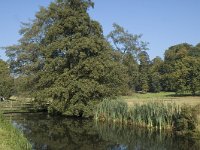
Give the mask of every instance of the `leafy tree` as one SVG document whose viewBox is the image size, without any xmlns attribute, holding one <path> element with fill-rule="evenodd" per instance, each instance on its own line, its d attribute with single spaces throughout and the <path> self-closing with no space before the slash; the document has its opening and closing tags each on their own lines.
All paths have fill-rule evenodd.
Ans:
<svg viewBox="0 0 200 150">
<path fill-rule="evenodd" d="M 0 96 L 6 98 L 6 99 L 8 98 L 12 95 L 13 91 L 13 79 L 10 75 L 10 71 L 9 67 L 7 63 L 0 59 Z"/>
<path fill-rule="evenodd" d="M 178 95 L 179 93 L 181 94 L 187 91 L 188 91 L 188 87 L 186 78 L 188 73 L 188 69 L 190 69 L 185 65 L 185 61 L 183 58 L 183 61 L 177 61 L 174 66 L 174 70 L 171 75 L 173 75 L 170 77 L 173 77 L 175 81 L 174 83 L 175 91 Z"/>
<path fill-rule="evenodd" d="M 180 63 L 182 60 L 188 56 L 188 52 L 189 52 L 192 46 L 186 43 L 182 43 L 184 44 L 180 44 L 173 46 L 172 46 L 167 50 L 165 52 L 164 63 L 161 70 L 162 80 L 161 78 L 162 88 L 166 91 L 176 91 L 178 90 L 176 86 L 175 85 L 177 77 L 178 77 L 176 73 L 175 72 L 177 71 L 177 67 L 180 68 L 181 63 Z M 176 63 L 178 63 L 179 61 L 179 64 Z M 177 65 L 179 66 L 175 66 L 176 65 Z"/>
<path fill-rule="evenodd" d="M 149 69 L 150 61 L 148 53 L 144 51 L 142 51 L 139 55 L 139 59 L 140 63 L 139 68 L 139 72 L 138 81 L 137 90 L 141 91 L 145 93 L 148 91 L 149 91 Z"/>
<path fill-rule="evenodd" d="M 194 96 L 200 89 L 200 65 L 199 60 L 200 62 L 199 47 L 197 46 L 193 46 L 185 43 L 183 44 L 176 45 L 168 49 L 165 54 L 165 60 L 163 70 L 162 80 L 165 84 L 165 89 L 169 90 L 169 89 L 174 91 L 178 94 L 181 94 L 187 92 L 191 92 Z"/>
<path fill-rule="evenodd" d="M 119 51 L 124 55 L 129 54 L 129 53 L 133 55 L 136 60 L 138 58 L 138 54 L 143 50 L 147 50 L 147 47 L 146 47 L 148 43 L 144 42 L 140 40 L 142 36 L 143 35 L 134 35 L 125 30 L 124 28 L 119 25 L 115 23 L 113 25 L 114 29 L 115 30 L 111 31 L 107 37 L 109 38 L 107 39 L 111 39 L 112 44 L 113 42 L 114 49 L 118 50 Z"/>
<path fill-rule="evenodd" d="M 200 57 L 196 58 L 192 57 L 187 57 L 184 61 L 185 65 L 187 69 L 187 72 L 185 80 L 186 80 L 186 86 L 188 86 L 188 90 L 191 91 L 192 95 L 196 95 L 196 92 L 200 91 Z"/>
<path fill-rule="evenodd" d="M 160 81 L 161 77 L 159 73 L 157 72 L 153 72 L 149 74 L 149 92 L 152 92 L 157 93 L 161 91 L 161 86 Z"/>
<path fill-rule="evenodd" d="M 130 90 L 135 90 L 136 86 L 137 78 L 138 80 L 139 71 L 139 67 L 133 56 L 130 54 L 128 54 L 124 56 L 123 60 L 123 64 L 127 69 L 127 73 L 129 77 L 129 81 L 128 84 Z"/>
<path fill-rule="evenodd" d="M 135 89 L 136 84 L 138 75 L 139 75 L 138 56 L 141 51 L 146 50 L 147 50 L 147 43 L 140 40 L 142 36 L 143 35 L 134 35 L 125 30 L 124 28 L 119 25 L 115 23 L 113 25 L 114 29 L 115 30 L 111 31 L 107 37 L 111 42 L 113 44 L 113 48 L 118 55 L 118 61 L 120 62 L 127 67 L 128 72 L 127 73 L 129 76 L 129 87 L 131 90 Z"/>
<path fill-rule="evenodd" d="M 30 91 L 31 87 L 29 83 L 28 84 L 29 80 L 27 76 L 18 76 L 20 77 L 15 77 L 14 82 L 14 93 L 16 96 L 29 97 L 30 97 L 30 93 L 31 95 Z"/>
<path fill-rule="evenodd" d="M 192 47 L 190 51 L 189 52 L 189 56 L 198 57 L 200 57 L 200 43 L 196 45 L 197 46 Z"/>
<path fill-rule="evenodd" d="M 163 60 L 159 57 L 157 57 L 153 59 L 150 65 L 149 72 L 149 91 L 152 92 L 160 92 L 161 90 L 161 77 L 160 70 L 161 72 L 161 67 L 163 64 Z"/>
<path fill-rule="evenodd" d="M 45 105 L 48 101 L 50 104 L 48 108 L 49 112 L 56 113 L 60 113 L 68 115 L 84 116 L 86 117 L 90 115 L 94 106 L 95 100 L 99 100 L 103 98 L 117 95 L 121 93 L 121 89 L 127 89 L 127 81 L 126 68 L 113 59 L 112 49 L 108 42 L 104 38 L 100 24 L 90 18 L 87 10 L 95 4 L 89 0 L 58 0 L 51 3 L 48 8 L 41 8 L 33 22 L 24 25 L 20 32 L 23 37 L 19 40 L 20 44 L 16 46 L 7 47 L 7 53 L 10 58 L 11 67 L 14 73 L 22 74 L 28 76 L 29 82 L 28 82 L 37 103 L 41 106 L 47 107 Z"/>
<path fill-rule="evenodd" d="M 165 62 L 173 64 L 175 61 L 179 60 L 188 56 L 188 53 L 191 49 L 192 47 L 193 46 L 186 43 L 182 43 L 184 44 L 180 44 L 172 46 L 167 50 L 165 52 L 165 59 L 164 57 Z"/>
</svg>

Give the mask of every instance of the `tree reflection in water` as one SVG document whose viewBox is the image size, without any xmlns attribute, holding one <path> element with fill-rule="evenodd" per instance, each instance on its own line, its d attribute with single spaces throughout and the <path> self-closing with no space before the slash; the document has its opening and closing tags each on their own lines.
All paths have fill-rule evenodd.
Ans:
<svg viewBox="0 0 200 150">
<path fill-rule="evenodd" d="M 14 125 L 22 130 L 26 136 L 31 142 L 34 148 L 38 150 L 102 150 L 164 150 L 189 150 L 196 150 L 200 149 L 200 142 L 196 140 L 192 140 L 188 138 L 183 138 L 177 137 L 166 131 L 158 132 L 151 130 L 143 129 L 134 127 L 130 127 L 106 123 L 99 123 L 92 120 L 78 119 L 71 118 L 51 117 L 47 115 L 41 114 L 19 114 L 7 118 L 11 119 Z"/>
</svg>

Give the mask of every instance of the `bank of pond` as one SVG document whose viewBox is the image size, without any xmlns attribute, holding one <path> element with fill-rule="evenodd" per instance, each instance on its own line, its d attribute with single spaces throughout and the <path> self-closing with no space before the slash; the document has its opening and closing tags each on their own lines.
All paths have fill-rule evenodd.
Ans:
<svg viewBox="0 0 200 150">
<path fill-rule="evenodd" d="M 74 150 L 72 149 L 89 150 L 95 149 L 103 150 L 105 149 L 110 150 L 121 149 L 119 150 L 140 149 L 168 149 L 172 150 L 181 149 L 185 150 L 188 149 L 200 149 L 200 129 L 200 105 L 193 106 L 181 105 L 181 106 L 174 103 L 167 103 L 162 101 L 156 102 L 139 103 L 132 106 L 129 106 L 124 100 L 118 99 L 105 99 L 94 108 L 94 119 L 89 119 L 60 116 L 52 116 L 47 113 L 12 113 L 4 114 L 4 117 L 0 114 L 0 138 L 1 142 L 0 149 L 12 150 L 13 149 L 17 150 L 26 149 L 41 149 L 45 150 L 50 149 L 57 149 Z"/>
<path fill-rule="evenodd" d="M 1 113 L 0 114 L 0 142 L 1 140 L 0 149 L 3 150 L 31 150 L 32 148 L 31 144 L 29 142 L 24 136 L 22 132 L 18 129 L 17 129 L 7 120 L 3 117 Z"/>
<path fill-rule="evenodd" d="M 68 118 L 59 116 L 52 117 L 47 114 L 38 114 L 36 113 L 32 114 L 28 113 L 26 114 L 17 114 L 7 115 L 7 119 L 11 121 L 14 126 L 19 129 L 23 132 L 25 137 L 29 140 L 32 145 L 33 149 L 38 150 L 91 150 L 123 150 L 144 149 L 153 150 L 158 149 L 175 150 L 179 149 L 184 150 L 195 150 L 200 149 L 200 141 L 196 139 L 191 138 L 188 136 L 183 137 L 174 134 L 166 130 L 157 130 L 149 129 L 133 126 L 125 126 L 121 124 L 114 124 L 110 122 L 101 122 L 89 119 L 72 118 Z"/>
<path fill-rule="evenodd" d="M 106 99 L 98 105 L 96 110 L 95 113 L 95 119 L 102 122 L 111 122 L 114 124 L 121 124 L 129 126 L 131 125 L 135 126 L 155 129 L 160 130 L 172 130 L 170 131 L 177 133 L 175 134 L 185 135 L 189 134 L 195 137 L 199 133 L 200 119 L 200 105 L 193 106 L 184 105 L 180 106 L 175 104 L 176 103 L 167 103 L 162 101 L 158 102 L 149 102 L 141 104 L 136 104 L 132 106 L 129 107 L 127 103 L 125 101 L 118 99 L 114 100 L 110 100 Z"/>
</svg>

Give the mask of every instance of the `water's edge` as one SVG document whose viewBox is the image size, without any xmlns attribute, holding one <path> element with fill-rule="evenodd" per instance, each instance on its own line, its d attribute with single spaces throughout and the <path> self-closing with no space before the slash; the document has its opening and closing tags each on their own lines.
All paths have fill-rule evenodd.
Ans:
<svg viewBox="0 0 200 150">
<path fill-rule="evenodd" d="M 21 113 L 15 114 L 6 115 L 6 118 L 12 122 L 14 126 L 20 129 L 31 143 L 34 149 L 40 150 L 73 150 L 77 149 L 84 150 L 94 150 L 92 149 L 101 150 L 131 150 L 138 149 L 136 150 L 144 149 L 153 150 L 158 149 L 175 150 L 179 149 L 184 150 L 193 149 L 195 150 L 200 149 L 200 142 L 196 140 L 192 140 L 188 137 L 189 138 L 183 138 L 177 137 L 173 135 L 169 132 L 160 132 L 153 130 L 149 130 L 142 128 L 131 127 L 127 127 L 119 125 L 114 125 L 107 123 L 98 123 L 93 120 L 72 118 L 56 117 L 52 117 L 47 114 L 39 113 Z"/>
</svg>

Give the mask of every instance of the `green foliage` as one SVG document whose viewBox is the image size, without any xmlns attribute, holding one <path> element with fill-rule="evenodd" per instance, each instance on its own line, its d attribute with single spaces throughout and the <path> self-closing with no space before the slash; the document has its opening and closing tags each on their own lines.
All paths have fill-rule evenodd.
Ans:
<svg viewBox="0 0 200 150">
<path fill-rule="evenodd" d="M 139 74 L 139 66 L 135 60 L 133 55 L 131 54 L 128 54 L 124 55 L 122 64 L 127 68 L 127 73 L 129 77 L 129 81 L 128 83 L 129 89 L 132 90 L 130 91 L 135 90 L 137 81 Z"/>
<path fill-rule="evenodd" d="M 95 119 L 96 119 L 100 121 L 109 121 L 116 122 L 124 124 L 130 124 L 151 128 L 155 128 L 160 130 L 163 129 L 170 129 L 178 133 L 184 134 L 189 133 L 196 132 L 199 121 L 198 117 L 199 115 L 199 106 L 194 107 L 188 106 L 181 106 L 177 105 L 174 103 L 152 102 L 147 103 L 143 104 L 136 104 L 133 106 L 129 108 L 128 107 L 126 102 L 122 100 L 117 99 L 109 100 L 111 99 L 106 99 L 100 103 L 95 111 Z"/>
<path fill-rule="evenodd" d="M 162 73 L 161 71 L 162 77 L 162 85 L 164 90 L 169 91 L 174 91 L 178 94 L 182 94 L 186 92 L 191 92 L 193 96 L 194 95 L 200 90 L 200 69 L 199 71 L 200 65 L 199 60 L 200 58 L 198 54 L 199 49 L 198 47 L 194 47 L 188 44 L 184 43 L 184 44 L 175 45 L 175 46 L 169 48 L 165 53 L 165 59 L 164 64 L 162 67 Z"/>
<path fill-rule="evenodd" d="M 137 90 L 140 91 L 141 91 L 145 93 L 148 91 L 149 91 L 149 70 L 150 62 L 148 53 L 144 51 L 142 51 L 139 55 L 139 62 L 140 60 L 139 69 L 139 73 L 137 86 Z"/>
<path fill-rule="evenodd" d="M 162 73 L 161 71 L 162 77 L 162 85 L 164 90 L 167 91 L 174 91 L 181 90 L 174 84 L 178 81 L 175 80 L 178 79 L 176 74 L 177 68 L 175 67 L 176 63 L 181 62 L 182 62 L 182 58 L 183 60 L 186 56 L 187 57 L 189 49 L 191 48 L 191 45 L 190 45 L 186 43 L 182 43 L 184 44 L 180 44 L 173 46 L 171 46 L 167 51 L 166 49 L 165 54 L 164 63 L 162 67 Z M 178 70 L 179 72 L 179 69 Z"/>
<path fill-rule="evenodd" d="M 24 24 L 24 26 L 21 30 L 22 37 L 20 40 L 20 44 L 16 46 L 7 47 L 7 54 L 10 59 L 11 68 L 14 73 L 21 75 L 26 76 L 28 80 L 27 84 L 32 88 L 28 90 L 31 91 L 38 106 L 45 107 L 45 102 L 50 104 L 49 112 L 57 112 L 57 113 L 82 116 L 88 116 L 89 108 L 90 101 L 97 100 L 112 96 L 118 95 L 127 90 L 128 77 L 126 74 L 127 70 L 123 65 L 113 59 L 113 52 L 111 47 L 104 37 L 102 31 L 101 26 L 98 22 L 91 19 L 87 11 L 94 4 L 89 0 L 59 0 L 50 4 L 48 8 L 41 8 L 33 22 L 29 24 Z"/>
<path fill-rule="evenodd" d="M 13 93 L 15 96 L 30 97 L 30 95 L 32 87 L 30 86 L 28 85 L 30 85 L 29 80 L 27 76 L 18 76 L 20 77 L 15 77 L 14 81 L 13 85 L 14 83 L 14 88 L 13 86 L 14 90 Z"/>
<path fill-rule="evenodd" d="M 181 112 L 175 116 L 174 117 L 174 132 L 175 130 L 177 134 L 182 135 L 189 135 L 193 137 L 194 138 L 199 138 L 199 131 L 198 127 L 200 122 L 199 117 L 199 105 L 193 107 L 185 105 L 181 107 Z"/>
<path fill-rule="evenodd" d="M 157 72 L 153 72 L 149 74 L 149 81 L 150 79 L 149 83 L 150 81 L 149 86 L 149 90 L 150 92 L 154 92 L 157 93 L 161 91 L 161 86 L 160 82 L 161 78 L 160 74 Z"/>
<path fill-rule="evenodd" d="M 193 46 L 186 43 L 175 45 L 166 50 L 165 55 L 164 62 L 158 57 L 151 61 L 147 52 L 147 43 L 141 40 L 142 35 L 133 35 L 117 24 L 113 24 L 114 29 L 108 36 L 108 40 L 111 40 L 111 45 L 104 37 L 101 25 L 98 22 L 91 19 L 87 10 L 95 5 L 91 0 L 57 0 L 50 4 L 47 8 L 41 7 L 39 12 L 37 12 L 33 21 L 29 23 L 23 23 L 20 32 L 22 37 L 17 45 L 7 47 L 6 52 L 9 59 L 9 64 L 13 75 L 15 75 L 15 94 L 30 94 L 34 99 L 35 105 L 37 109 L 47 110 L 52 114 L 63 114 L 73 116 L 81 116 L 88 117 L 92 116 L 93 109 L 95 104 L 106 98 L 122 95 L 127 95 L 134 90 L 144 93 L 150 92 L 171 91 L 181 94 L 186 92 L 190 92 L 194 95 L 200 91 L 200 44 Z M 0 73 L 2 80 L 0 80 L 0 94 L 8 98 L 12 92 L 12 79 L 2 66 L 1 70 L 6 73 Z"/>
<path fill-rule="evenodd" d="M 152 128 L 152 127 L 160 129 L 172 129 L 174 124 L 174 116 L 180 115 L 179 114 L 181 110 L 175 103 L 171 104 L 172 103 L 165 104 L 161 102 L 156 102 L 143 104 L 141 105 L 137 104 L 130 108 L 127 107 L 127 103 L 122 100 L 117 100 L 119 99 L 113 100 L 109 100 L 107 99 L 98 105 L 96 112 L 95 110 L 95 118 L 102 121 L 108 120 L 124 123 L 134 124 L 135 125 L 148 127 Z"/>
<path fill-rule="evenodd" d="M 136 105 L 132 108 L 130 110 L 130 117 L 131 121 L 132 121 L 139 125 L 151 127 L 155 127 L 159 129 L 169 129 L 173 127 L 173 118 L 172 118 L 175 114 L 179 112 L 179 107 L 174 104 L 169 104 L 171 103 L 166 104 L 162 103 L 158 103 L 154 102 L 156 103 L 149 103 L 141 105 Z"/>
<path fill-rule="evenodd" d="M 9 65 L 5 62 L 2 60 L 0 60 L 0 96 L 2 96 L 7 99 L 8 98 L 13 94 L 13 79 L 10 75 Z"/>
<path fill-rule="evenodd" d="M 197 91 L 200 91 L 200 57 L 195 58 L 193 57 L 188 57 L 184 62 L 187 69 L 187 72 L 185 80 L 186 80 L 186 86 L 188 86 L 188 90 L 191 91 L 192 95 L 195 95 Z"/>
<path fill-rule="evenodd" d="M 122 122 L 126 119 L 127 115 L 128 106 L 127 103 L 122 100 L 118 99 L 112 100 L 108 99 L 104 99 L 98 106 L 96 110 L 95 111 L 95 119 L 102 120 L 102 121 L 111 119 L 113 121 Z"/>
<path fill-rule="evenodd" d="M 139 55 L 142 51 L 147 50 L 147 47 L 148 43 L 141 41 L 141 39 L 142 35 L 134 35 L 125 30 L 124 28 L 119 25 L 115 23 L 113 25 L 114 30 L 110 32 L 108 36 L 107 35 L 108 40 L 111 40 L 115 54 L 118 54 L 118 56 L 117 60 L 127 68 L 127 73 L 129 77 L 129 83 L 128 81 L 129 89 L 131 90 L 135 90 L 139 74 L 139 67 L 138 63 Z"/>
<path fill-rule="evenodd" d="M 111 31 L 107 37 L 109 38 L 107 39 L 111 39 L 114 45 L 114 48 L 119 51 L 123 53 L 121 54 L 132 54 L 136 59 L 138 56 L 138 55 L 141 51 L 142 50 L 147 50 L 147 47 L 145 47 L 149 44 L 140 40 L 140 37 L 141 39 L 142 35 L 134 35 L 125 30 L 123 27 L 115 23 L 113 25 L 114 29 L 115 30 Z"/>
<path fill-rule="evenodd" d="M 160 74 L 161 67 L 163 64 L 163 60 L 159 57 L 157 57 L 153 59 L 150 65 L 149 72 L 149 90 L 150 92 L 154 92 L 156 93 L 161 91 L 162 90 L 161 83 L 161 72 Z"/>
</svg>

